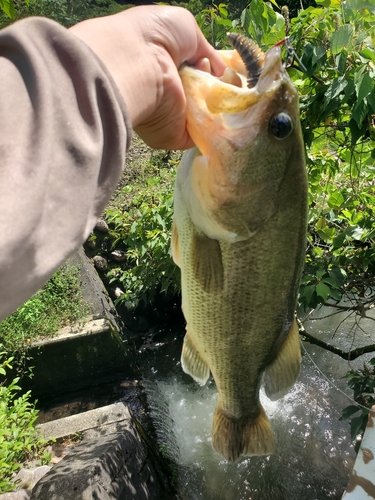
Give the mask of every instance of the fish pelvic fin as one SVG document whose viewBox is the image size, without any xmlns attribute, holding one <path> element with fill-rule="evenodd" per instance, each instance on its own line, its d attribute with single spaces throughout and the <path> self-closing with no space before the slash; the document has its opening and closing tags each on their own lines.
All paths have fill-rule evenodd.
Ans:
<svg viewBox="0 0 375 500">
<path fill-rule="evenodd" d="M 289 333 L 282 347 L 275 360 L 266 368 L 264 377 L 265 383 L 265 391 L 267 396 L 272 400 L 276 400 L 287 394 L 297 379 L 299 374 L 301 361 L 301 350 L 298 326 L 295 318 Z"/>
<path fill-rule="evenodd" d="M 199 353 L 192 342 L 188 332 L 187 332 L 184 338 L 181 359 L 181 363 L 183 371 L 188 374 L 197 382 L 201 385 L 205 385 L 208 379 L 210 374 L 210 370 L 208 366 Z"/>
<path fill-rule="evenodd" d="M 174 261 L 177 266 L 181 267 L 181 261 L 179 244 L 178 231 L 177 225 L 175 219 L 173 219 L 171 243 L 172 256 Z"/>
<path fill-rule="evenodd" d="M 220 401 L 215 410 L 212 431 L 212 442 L 214 449 L 224 457 L 228 462 L 234 462 L 239 459 L 241 455 L 247 456 L 268 455 L 273 453 L 274 449 L 274 436 L 268 419 L 262 407 L 260 405 L 260 412 L 257 418 L 248 420 L 236 418 L 230 415 L 221 408 Z"/>
<path fill-rule="evenodd" d="M 224 274 L 221 249 L 219 241 L 208 237 L 204 234 L 195 233 L 192 242 L 192 260 L 194 267 L 193 269 L 195 278 L 206 293 L 219 292 L 222 290 L 224 281 Z"/>
</svg>

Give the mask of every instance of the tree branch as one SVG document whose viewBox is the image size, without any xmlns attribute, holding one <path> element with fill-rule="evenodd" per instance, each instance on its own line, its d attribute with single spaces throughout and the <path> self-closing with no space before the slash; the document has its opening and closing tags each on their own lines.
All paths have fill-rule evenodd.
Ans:
<svg viewBox="0 0 375 500">
<path fill-rule="evenodd" d="M 310 343 L 316 345 L 336 354 L 342 358 L 346 360 L 353 360 L 366 353 L 375 352 L 375 344 L 371 344 L 366 346 L 360 347 L 348 352 L 342 350 L 325 342 L 325 341 L 318 339 L 312 335 L 308 333 L 303 329 L 300 333 L 301 336 L 306 338 Z"/>
</svg>

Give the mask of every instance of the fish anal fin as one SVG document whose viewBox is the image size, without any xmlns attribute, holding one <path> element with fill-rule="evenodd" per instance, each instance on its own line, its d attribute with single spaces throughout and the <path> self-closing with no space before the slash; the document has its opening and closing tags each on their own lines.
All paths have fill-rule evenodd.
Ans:
<svg viewBox="0 0 375 500">
<path fill-rule="evenodd" d="M 179 242 L 177 225 L 175 220 L 173 220 L 172 232 L 171 241 L 172 256 L 174 261 L 177 266 L 181 267 L 181 262 L 180 253 Z"/>
<path fill-rule="evenodd" d="M 209 377 L 210 373 L 210 369 L 201 356 L 190 339 L 188 330 L 185 336 L 183 344 L 181 359 L 181 363 L 183 371 L 188 374 L 197 382 L 201 385 L 205 385 Z"/>
<path fill-rule="evenodd" d="M 299 374 L 301 361 L 301 351 L 298 326 L 295 318 L 289 333 L 284 343 L 275 360 L 266 369 L 264 378 L 265 382 L 265 391 L 267 396 L 272 400 L 276 400 L 284 396 L 291 388 L 297 379 Z"/>
<path fill-rule="evenodd" d="M 273 453 L 274 449 L 274 436 L 268 419 L 262 407 L 260 407 L 260 412 L 257 418 L 253 419 L 241 419 L 230 416 L 222 409 L 219 403 L 215 410 L 212 431 L 212 442 L 214 449 L 224 457 L 228 462 L 234 462 L 238 460 L 241 455 L 246 456 L 268 455 Z"/>
<path fill-rule="evenodd" d="M 192 239 L 192 256 L 193 268 L 194 276 L 205 292 L 209 293 L 214 292 L 219 292 L 223 289 L 224 274 L 221 249 L 219 241 L 207 237 L 207 235 L 195 233 Z"/>
</svg>

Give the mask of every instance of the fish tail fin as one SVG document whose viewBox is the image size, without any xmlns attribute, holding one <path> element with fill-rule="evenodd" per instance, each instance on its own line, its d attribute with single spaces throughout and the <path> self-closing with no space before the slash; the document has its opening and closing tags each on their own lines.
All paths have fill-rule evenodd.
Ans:
<svg viewBox="0 0 375 500">
<path fill-rule="evenodd" d="M 229 415 L 221 408 L 220 401 L 216 408 L 214 415 L 212 433 L 212 442 L 214 449 L 224 457 L 228 462 L 235 462 L 242 455 L 246 456 L 257 455 L 265 455 L 272 454 L 274 450 L 274 436 L 268 419 L 262 407 L 260 405 L 260 412 L 257 418 L 249 420 L 239 419 Z"/>
<path fill-rule="evenodd" d="M 282 347 L 275 360 L 267 368 L 264 375 L 266 395 L 272 400 L 276 400 L 284 396 L 292 387 L 299 375 L 301 360 L 301 350 L 298 326 L 295 318 L 294 319 L 289 333 Z"/>
</svg>

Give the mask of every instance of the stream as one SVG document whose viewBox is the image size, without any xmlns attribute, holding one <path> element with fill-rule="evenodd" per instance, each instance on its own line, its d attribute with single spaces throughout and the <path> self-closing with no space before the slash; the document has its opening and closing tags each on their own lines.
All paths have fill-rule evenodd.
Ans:
<svg viewBox="0 0 375 500">
<path fill-rule="evenodd" d="M 211 446 L 211 426 L 217 394 L 214 383 L 211 379 L 206 386 L 201 387 L 182 371 L 180 364 L 183 331 L 175 332 L 171 330 L 154 329 L 139 349 L 151 414 L 157 432 L 160 448 L 175 462 L 174 473 L 180 500 L 311 500 L 340 499 L 347 485 L 349 475 L 354 463 L 355 455 L 350 436 L 349 423 L 339 419 L 343 408 L 350 404 L 344 394 L 331 385 L 315 365 L 320 363 L 332 372 L 336 356 L 308 343 L 304 352 L 300 377 L 292 390 L 281 400 L 273 402 L 261 393 L 261 401 L 271 422 L 276 438 L 276 451 L 272 456 L 244 458 L 236 464 L 228 464 Z M 345 389 L 345 383 L 339 382 L 341 389 Z"/>
</svg>

